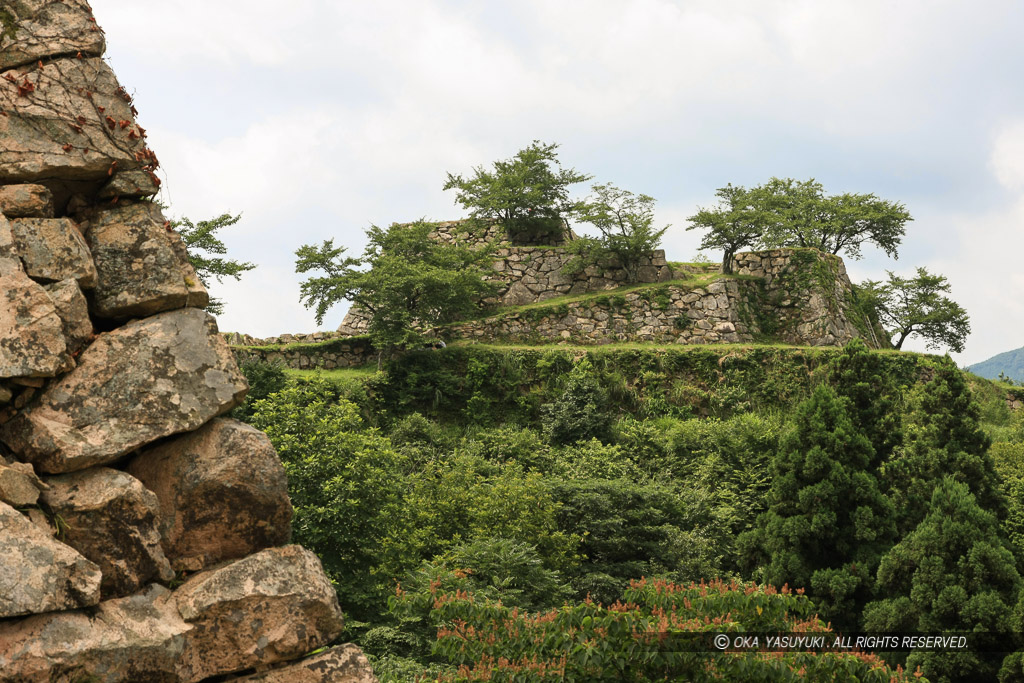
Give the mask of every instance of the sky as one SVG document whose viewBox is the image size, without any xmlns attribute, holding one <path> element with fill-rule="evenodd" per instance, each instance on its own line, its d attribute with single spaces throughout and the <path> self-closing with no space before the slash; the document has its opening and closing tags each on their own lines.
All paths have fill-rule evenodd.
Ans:
<svg viewBox="0 0 1024 683">
<path fill-rule="evenodd" d="M 663 239 L 669 260 L 693 260 L 701 237 L 685 220 L 726 184 L 759 185 L 772 177 L 817 178 L 828 193 L 863 192 L 903 203 L 913 216 L 896 261 L 869 245 L 860 261 L 845 260 L 851 280 L 884 279 L 887 269 L 906 276 L 922 265 L 949 278 L 953 298 L 971 314 L 972 332 L 957 362 L 969 364 L 1024 344 L 1024 90 L 1019 86 L 1024 67 L 1024 3 L 1012 1 L 738 0 L 393 0 L 244 0 L 91 0 L 95 16 L 107 35 L 107 58 L 134 100 L 162 166 L 168 215 L 203 220 L 226 212 L 243 214 L 238 224 L 220 233 L 232 257 L 259 265 L 239 281 L 213 285 L 210 292 L 227 303 L 219 327 L 261 337 L 318 330 L 313 313 L 300 305 L 294 251 L 329 238 L 361 254 L 367 227 L 419 219 L 452 220 L 466 213 L 442 187 L 448 173 L 467 174 L 539 140 L 558 143 L 561 164 L 657 200 L 656 221 L 672 226 Z M 345 304 L 330 311 L 320 329 L 334 330 L 344 317 Z M 907 342 L 905 349 L 925 350 L 922 342 Z"/>
</svg>

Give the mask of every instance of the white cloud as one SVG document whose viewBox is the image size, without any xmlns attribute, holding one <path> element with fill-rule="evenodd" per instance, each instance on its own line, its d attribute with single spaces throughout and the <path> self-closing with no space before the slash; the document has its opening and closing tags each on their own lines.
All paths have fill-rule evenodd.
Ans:
<svg viewBox="0 0 1024 683">
<path fill-rule="evenodd" d="M 1016 191 L 1024 191 L 1024 121 L 1016 121 L 1003 126 L 996 135 L 990 160 L 990 165 L 995 176 L 1005 188 Z"/>
</svg>

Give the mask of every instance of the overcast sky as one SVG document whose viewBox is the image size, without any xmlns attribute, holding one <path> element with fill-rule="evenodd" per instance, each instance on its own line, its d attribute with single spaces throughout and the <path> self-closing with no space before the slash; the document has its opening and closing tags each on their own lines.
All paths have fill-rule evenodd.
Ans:
<svg viewBox="0 0 1024 683">
<path fill-rule="evenodd" d="M 463 217 L 450 192 L 441 191 L 446 175 L 510 156 L 534 139 L 559 143 L 562 164 L 658 200 L 657 221 L 672 224 L 664 244 L 670 260 L 691 260 L 701 237 L 684 220 L 726 183 L 757 185 L 773 176 L 818 179 L 828 192 L 870 192 L 905 204 L 913 216 L 897 262 L 873 248 L 847 266 L 854 282 L 924 265 L 949 277 L 955 298 L 971 315 L 973 333 L 958 361 L 967 364 L 1024 345 L 1024 57 L 1024 3 L 989 1 L 786 1 L 554 0 L 464 1 L 236 0 L 91 0 L 98 22 L 106 30 L 109 60 L 137 106 L 162 164 L 170 216 L 205 219 L 227 211 L 244 214 L 239 224 L 221 233 L 233 257 L 258 263 L 258 270 L 211 290 L 228 304 L 220 329 L 263 336 L 316 330 L 314 316 L 300 305 L 294 250 L 330 238 L 359 254 L 369 224 Z M 322 328 L 335 329 L 345 313 L 342 305 L 328 315 Z"/>
</svg>

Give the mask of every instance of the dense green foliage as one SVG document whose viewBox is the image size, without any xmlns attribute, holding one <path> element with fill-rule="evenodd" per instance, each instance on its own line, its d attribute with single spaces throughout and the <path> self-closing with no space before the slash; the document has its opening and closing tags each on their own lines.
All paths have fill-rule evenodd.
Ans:
<svg viewBox="0 0 1024 683">
<path fill-rule="evenodd" d="M 865 611 L 865 628 L 880 631 L 979 632 L 986 634 L 980 643 L 1006 646 L 1008 650 L 1020 645 L 1020 634 L 1013 634 L 1010 615 L 1016 603 L 1021 583 L 1012 553 L 1003 539 L 996 516 L 982 509 L 966 485 L 946 476 L 934 489 L 926 518 L 883 557 L 878 572 L 878 593 L 889 597 L 870 604 Z M 993 680 L 1002 660 L 1001 655 L 972 652 L 920 652 L 909 655 L 908 665 L 920 668 L 932 680 L 968 681 Z"/>
<path fill-rule="evenodd" d="M 1024 621 L 1019 592 L 1024 545 L 1024 419 L 1007 408 L 1005 388 L 963 375 L 948 358 L 869 350 L 858 342 L 843 349 L 744 347 L 508 348 L 469 346 L 406 353 L 363 381 L 336 384 L 318 378 L 282 381 L 278 370 L 248 364 L 255 395 L 243 413 L 269 434 L 286 465 L 296 511 L 295 538 L 321 555 L 349 618 L 347 634 L 371 655 L 380 680 L 541 680 L 555 672 L 577 680 L 700 679 L 694 667 L 709 666 L 729 680 L 793 680 L 798 672 L 823 680 L 903 680 L 873 658 L 803 652 L 783 655 L 646 651 L 630 634 L 671 618 L 698 630 L 823 629 L 815 614 L 843 629 L 989 630 L 1009 643 Z M 1020 657 L 998 653 L 880 655 L 892 664 L 920 665 L 930 680 L 990 680 L 1001 666 L 1007 681 L 1024 671 Z M 780 591 L 787 582 L 801 597 Z"/>
<path fill-rule="evenodd" d="M 904 416 L 905 433 L 902 443 L 880 470 L 889 495 L 899 512 L 900 533 L 907 533 L 921 521 L 927 512 L 934 489 L 944 477 L 950 476 L 964 483 L 985 509 L 1003 517 L 1005 503 L 994 463 L 988 451 L 991 441 L 980 425 L 980 410 L 970 391 L 963 374 L 948 360 L 934 368 L 931 378 L 909 391 Z"/>
<path fill-rule="evenodd" d="M 723 248 L 723 272 L 729 272 L 730 258 L 741 248 L 807 247 L 833 254 L 842 254 L 855 259 L 861 258 L 861 245 L 871 242 L 894 259 L 905 232 L 905 224 L 912 219 L 903 204 L 881 199 L 872 194 L 845 193 L 837 195 L 826 195 L 821 184 L 812 179 L 805 181 L 773 178 L 765 184 L 749 189 L 731 184 L 717 190 L 718 207 L 701 209 L 688 219 L 691 223 L 688 229 L 708 230 L 700 249 Z"/>
<path fill-rule="evenodd" d="M 443 190 L 456 189 L 456 201 L 469 211 L 472 218 L 483 221 L 500 222 L 511 241 L 528 244 L 559 242 L 567 230 L 567 217 L 581 207 L 580 202 L 569 199 L 569 187 L 591 178 L 572 169 L 561 169 L 556 152 L 558 145 L 553 143 L 547 144 L 535 140 L 532 144 L 516 153 L 511 159 L 495 161 L 491 171 L 477 166 L 469 178 L 449 173 Z"/>
<path fill-rule="evenodd" d="M 843 401 L 829 386 L 821 385 L 795 411 L 792 429 L 784 435 L 774 467 L 769 509 L 759 520 L 759 528 L 740 539 L 758 561 L 750 570 L 772 585 L 788 584 L 807 587 L 826 616 L 843 628 L 856 628 L 860 610 L 871 592 L 874 572 L 881 552 L 890 545 L 895 532 L 893 504 L 881 494 L 871 463 L 874 455 L 870 440 L 855 428 Z"/>
<path fill-rule="evenodd" d="M 732 273 L 731 259 L 741 249 L 758 245 L 766 232 L 764 211 L 755 192 L 742 187 L 729 185 L 717 190 L 718 204 L 715 208 L 698 208 L 697 213 L 687 219 L 691 224 L 686 230 L 700 229 L 708 231 L 702 239 L 700 249 L 723 249 L 722 273 Z"/>
<path fill-rule="evenodd" d="M 812 247 L 827 253 L 845 255 L 856 260 L 861 257 L 861 245 L 867 242 L 875 245 L 894 259 L 905 232 L 905 224 L 912 219 L 904 206 L 899 203 L 881 199 L 872 194 L 843 193 L 836 195 L 825 195 L 823 186 L 813 179 L 802 181 L 773 178 L 768 182 L 756 188 L 761 204 L 768 215 L 764 244 L 769 247 L 780 246 Z"/>
<path fill-rule="evenodd" d="M 866 281 L 860 285 L 860 289 L 876 302 L 876 308 L 881 322 L 893 340 L 894 347 L 900 349 L 907 338 L 917 336 L 924 339 L 928 348 L 935 349 L 946 347 L 956 352 L 962 352 L 970 330 L 969 318 L 965 310 L 958 304 L 942 294 L 950 292 L 950 286 L 945 276 L 930 273 L 924 268 L 918 267 L 916 277 L 903 278 L 888 270 L 888 278 L 886 282 Z"/>
<path fill-rule="evenodd" d="M 241 218 L 241 214 L 233 216 L 226 213 L 214 218 L 194 223 L 187 217 L 171 222 L 171 227 L 177 230 L 187 249 L 189 261 L 203 285 L 208 288 L 212 278 L 221 283 L 226 276 L 239 281 L 242 274 L 256 268 L 256 264 L 226 258 L 227 248 L 215 233 L 222 229 L 236 224 Z M 215 315 L 223 314 L 224 304 L 220 299 L 211 298 L 206 310 Z"/>
<path fill-rule="evenodd" d="M 385 352 L 422 344 L 424 329 L 465 317 L 475 309 L 480 299 L 493 292 L 495 286 L 483 279 L 493 259 L 490 249 L 442 243 L 429 237 L 436 225 L 423 221 L 406 225 L 394 224 L 385 230 L 372 225 L 367 231 L 368 243 L 361 258 L 344 257 L 345 248 L 333 246 L 333 240 L 326 240 L 320 246 L 304 245 L 296 251 L 296 272 L 320 271 L 324 274 L 311 277 L 301 283 L 301 299 L 307 307 L 315 307 L 318 325 L 333 305 L 344 299 L 350 301 L 369 316 L 368 334 L 375 348 Z"/>
<path fill-rule="evenodd" d="M 642 260 L 651 256 L 652 251 L 658 248 L 662 237 L 670 225 L 659 229 L 654 227 L 654 198 L 643 194 L 638 195 L 606 183 L 592 186 L 593 195 L 585 201 L 576 213 L 578 220 L 595 226 L 601 232 L 599 237 L 582 237 L 569 243 L 569 250 L 577 256 L 565 266 L 565 270 L 570 273 L 577 272 L 590 265 L 603 265 L 615 263 L 625 270 L 628 282 L 638 282 Z"/>
<path fill-rule="evenodd" d="M 434 652 L 458 667 L 438 675 L 438 681 L 651 681 L 655 680 L 724 681 L 856 680 L 889 683 L 911 680 L 907 674 L 887 668 L 882 661 L 871 655 L 799 652 L 776 656 L 759 652 L 719 652 L 711 643 L 710 633 L 777 632 L 828 634 L 830 630 L 812 614 L 812 605 L 801 595 L 750 584 L 716 581 L 680 585 L 662 580 L 637 580 L 622 592 L 622 600 L 607 606 L 588 600 L 533 614 L 492 600 L 478 592 L 470 571 L 437 571 L 431 582 L 415 591 L 400 587 L 393 602 L 397 612 L 428 621 L 438 630 Z"/>
</svg>

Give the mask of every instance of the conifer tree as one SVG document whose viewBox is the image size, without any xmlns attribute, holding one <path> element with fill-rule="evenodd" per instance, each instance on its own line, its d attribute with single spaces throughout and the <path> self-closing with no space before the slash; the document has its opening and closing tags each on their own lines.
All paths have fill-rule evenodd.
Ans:
<svg viewBox="0 0 1024 683">
<path fill-rule="evenodd" d="M 848 399 L 847 409 L 855 428 L 870 440 L 874 451 L 871 467 L 875 468 L 890 457 L 893 451 L 902 441 L 902 430 L 897 391 L 891 376 L 886 372 L 878 354 L 874 354 L 861 339 L 855 338 L 844 347 L 842 352 L 830 362 L 828 370 L 829 382 L 841 397 Z"/>
<path fill-rule="evenodd" d="M 995 680 L 1001 654 L 981 652 L 987 646 L 1014 646 L 1011 628 L 1012 609 L 1017 600 L 1020 581 L 1012 553 L 1003 541 L 996 516 L 982 509 L 966 484 L 946 475 L 934 488 L 927 514 L 917 527 L 882 558 L 877 575 L 878 594 L 892 597 L 867 604 L 864 613 L 864 627 L 869 631 L 973 632 L 971 651 L 939 652 L 915 652 L 906 659 L 910 669 L 920 666 L 926 678 L 933 681 L 964 681 Z"/>
<path fill-rule="evenodd" d="M 904 442 L 893 453 L 889 461 L 882 466 L 883 485 L 899 513 L 898 525 L 901 537 L 915 528 L 927 513 L 934 488 L 944 476 L 949 475 L 966 485 L 981 507 L 1001 518 L 1005 515 L 1005 502 L 991 456 L 987 453 L 991 442 L 980 426 L 980 408 L 972 396 L 962 373 L 947 356 L 938 362 L 931 379 L 914 390 L 904 422 Z"/>
<path fill-rule="evenodd" d="M 880 492 L 870 466 L 874 454 L 870 441 L 857 430 L 846 409 L 846 401 L 827 385 L 821 385 L 798 407 L 792 428 L 782 437 L 769 498 L 769 510 L 759 518 L 758 528 L 741 541 L 741 546 L 761 545 L 767 556 L 761 578 L 768 583 L 810 588 L 816 603 L 823 607 L 823 614 L 843 628 L 856 626 L 860 607 L 870 599 L 874 571 L 879 558 L 894 539 L 893 507 Z"/>
</svg>

